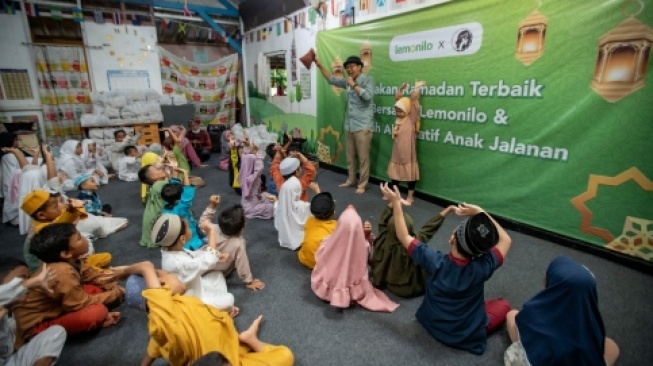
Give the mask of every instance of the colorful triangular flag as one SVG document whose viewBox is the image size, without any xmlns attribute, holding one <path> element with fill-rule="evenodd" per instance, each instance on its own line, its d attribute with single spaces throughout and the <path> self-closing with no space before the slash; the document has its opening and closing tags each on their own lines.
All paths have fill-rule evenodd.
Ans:
<svg viewBox="0 0 653 366">
<path fill-rule="evenodd" d="M 3 1 L 3 12 L 6 14 L 16 14 L 15 4 L 13 0 L 8 0 L 7 2 Z"/>
<path fill-rule="evenodd" d="M 62 20 L 63 18 L 63 14 L 61 8 L 55 7 L 51 7 L 50 9 L 51 17 L 52 19 L 57 20 Z"/>
<path fill-rule="evenodd" d="M 281 24 L 279 21 L 276 25 L 276 35 L 279 36 L 281 35 Z"/>
<path fill-rule="evenodd" d="M 141 24 L 141 20 L 140 15 L 133 15 L 132 20 L 132 25 L 136 26 L 140 26 Z"/>
<path fill-rule="evenodd" d="M 181 23 L 179 23 L 178 29 L 178 33 L 181 33 L 186 34 L 187 30 L 187 24 Z"/>
<path fill-rule="evenodd" d="M 113 12 L 112 16 L 113 18 L 113 23 L 116 25 L 122 24 L 122 17 L 120 13 L 121 12 Z"/>
<path fill-rule="evenodd" d="M 79 23 L 84 22 L 84 17 L 83 12 L 81 8 L 72 8 L 72 15 L 74 22 L 75 22 Z"/>
<path fill-rule="evenodd" d="M 37 4 L 30 3 L 26 2 L 25 5 L 26 14 L 29 16 L 34 17 L 38 17 L 39 15 L 39 9 Z"/>
<path fill-rule="evenodd" d="M 98 10 L 94 10 L 96 11 L 93 11 L 95 23 L 102 24 L 104 23 L 104 19 L 102 11 Z"/>
</svg>

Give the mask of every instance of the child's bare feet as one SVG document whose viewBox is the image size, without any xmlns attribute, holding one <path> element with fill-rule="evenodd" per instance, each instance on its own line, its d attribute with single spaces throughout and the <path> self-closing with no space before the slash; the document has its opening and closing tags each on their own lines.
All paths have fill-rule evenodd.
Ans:
<svg viewBox="0 0 653 366">
<path fill-rule="evenodd" d="M 263 315 L 259 315 L 252 323 L 248 329 L 240 333 L 238 338 L 240 342 L 250 345 L 259 341 L 257 336 L 259 329 L 261 323 L 263 319 Z"/>
<path fill-rule="evenodd" d="M 119 322 L 121 313 L 119 312 L 109 312 L 102 325 L 102 327 L 108 327 L 116 324 Z"/>
<path fill-rule="evenodd" d="M 229 314 L 229 315 L 231 318 L 235 318 L 238 314 L 239 316 L 239 308 L 235 306 L 234 306 L 230 309 Z"/>
</svg>

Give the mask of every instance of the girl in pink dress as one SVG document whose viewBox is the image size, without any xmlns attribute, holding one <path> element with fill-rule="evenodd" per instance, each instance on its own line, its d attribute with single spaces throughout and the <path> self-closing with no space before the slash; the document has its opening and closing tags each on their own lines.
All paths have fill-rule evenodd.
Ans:
<svg viewBox="0 0 653 366">
<path fill-rule="evenodd" d="M 336 228 L 332 235 L 325 238 L 316 254 L 316 263 L 311 276 L 311 288 L 319 298 L 330 302 L 332 306 L 340 308 L 348 308 L 351 304 L 356 303 L 367 309 L 372 311 L 393 312 L 400 305 L 390 300 L 383 292 L 373 287 L 369 279 L 367 264 L 370 245 L 365 236 L 362 220 L 353 206 L 349 205 L 341 215 L 337 223 Z"/>
<path fill-rule="evenodd" d="M 393 130 L 392 137 L 394 141 L 392 151 L 391 159 L 387 169 L 387 173 L 391 180 L 393 186 L 398 186 L 400 182 L 407 182 L 408 186 L 408 194 L 406 200 L 402 202 L 407 206 L 413 203 L 416 183 L 419 178 L 419 169 L 416 154 L 416 141 L 420 123 L 419 108 L 420 110 L 419 98 L 420 94 L 419 89 L 425 85 L 423 81 L 416 82 L 410 98 L 403 96 L 403 91 L 409 86 L 406 82 L 397 90 L 395 109 L 397 117 Z"/>
</svg>

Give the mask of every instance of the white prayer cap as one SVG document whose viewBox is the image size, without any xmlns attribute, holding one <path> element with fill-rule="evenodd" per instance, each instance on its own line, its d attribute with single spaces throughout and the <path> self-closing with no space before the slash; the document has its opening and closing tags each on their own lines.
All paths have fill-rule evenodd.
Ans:
<svg viewBox="0 0 653 366">
<path fill-rule="evenodd" d="M 285 176 L 293 173 L 299 168 L 300 164 L 300 163 L 299 159 L 291 157 L 286 157 L 280 164 L 280 171 L 283 176 Z"/>
</svg>

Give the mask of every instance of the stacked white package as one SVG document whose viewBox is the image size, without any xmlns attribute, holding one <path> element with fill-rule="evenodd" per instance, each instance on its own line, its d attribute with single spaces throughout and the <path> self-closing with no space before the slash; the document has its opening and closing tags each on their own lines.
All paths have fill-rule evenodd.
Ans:
<svg viewBox="0 0 653 366">
<path fill-rule="evenodd" d="M 93 113 L 82 115 L 81 122 L 82 127 L 121 126 L 155 122 L 159 122 L 163 120 L 163 116 L 160 107 L 160 102 L 161 96 L 156 90 L 126 90 L 106 92 L 95 92 L 91 93 L 91 97 L 93 109 Z"/>
</svg>

